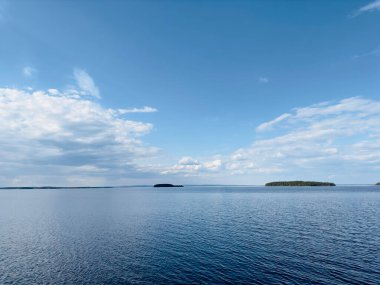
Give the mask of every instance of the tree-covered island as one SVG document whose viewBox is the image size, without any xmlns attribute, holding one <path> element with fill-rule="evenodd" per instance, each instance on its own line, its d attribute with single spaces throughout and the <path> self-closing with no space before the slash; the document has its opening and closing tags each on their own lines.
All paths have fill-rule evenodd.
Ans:
<svg viewBox="0 0 380 285">
<path fill-rule="evenodd" d="M 333 183 L 329 182 L 325 182 L 307 181 L 278 181 L 276 182 L 270 182 L 265 184 L 265 186 L 337 186 Z"/>
<path fill-rule="evenodd" d="M 380 186 L 380 182 L 379 182 L 374 185 L 379 186 Z"/>
</svg>

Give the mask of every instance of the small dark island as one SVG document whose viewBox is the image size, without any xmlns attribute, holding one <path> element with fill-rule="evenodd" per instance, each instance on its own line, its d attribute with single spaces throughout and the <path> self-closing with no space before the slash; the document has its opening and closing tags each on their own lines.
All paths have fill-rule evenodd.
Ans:
<svg viewBox="0 0 380 285">
<path fill-rule="evenodd" d="M 329 182 L 325 182 L 307 181 L 276 181 L 278 182 L 274 182 L 266 183 L 265 186 L 337 186 L 333 183 Z"/>
<path fill-rule="evenodd" d="M 167 184 L 155 184 L 154 187 L 183 187 L 183 185 L 179 185 Z"/>
<path fill-rule="evenodd" d="M 374 185 L 379 186 L 380 186 L 380 182 L 379 182 Z"/>
</svg>

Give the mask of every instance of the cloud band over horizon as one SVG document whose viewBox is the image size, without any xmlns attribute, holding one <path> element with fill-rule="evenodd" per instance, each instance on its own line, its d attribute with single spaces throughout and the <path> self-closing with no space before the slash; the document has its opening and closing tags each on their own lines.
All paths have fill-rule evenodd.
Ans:
<svg viewBox="0 0 380 285">
<path fill-rule="evenodd" d="M 243 183 L 263 183 L 268 180 L 294 180 L 317 179 L 326 180 L 337 179 L 341 183 L 372 183 L 376 181 L 376 174 L 380 169 L 380 101 L 376 101 L 357 97 L 353 97 L 334 102 L 325 102 L 301 108 L 296 108 L 290 113 L 285 113 L 274 119 L 258 126 L 256 131 L 266 138 L 255 139 L 249 147 L 241 148 L 228 155 L 218 157 L 218 166 L 216 172 L 210 172 L 206 166 L 213 161 L 211 157 L 203 160 L 189 157 L 183 158 L 167 171 L 184 175 L 202 176 L 207 175 L 211 179 L 216 176 L 221 177 L 235 176 L 240 178 Z M 374 181 L 369 181 L 371 176 Z"/>
<path fill-rule="evenodd" d="M 140 138 L 152 130 L 153 124 L 127 120 L 119 110 L 107 109 L 97 103 L 83 97 L 78 97 L 78 93 L 62 92 L 52 88 L 47 91 L 30 91 L 0 87 L 0 141 L 2 146 L 0 153 L 3 172 L 0 176 L 0 183 L 6 186 L 34 184 L 45 185 L 56 183 L 63 185 L 100 185 L 131 182 L 143 184 L 148 177 L 191 180 L 216 181 L 226 178 L 253 183 L 263 183 L 265 179 L 283 178 L 288 177 L 294 179 L 316 178 L 325 180 L 331 177 L 337 177 L 343 181 L 345 173 L 373 173 L 380 170 L 380 102 L 359 97 L 349 98 L 335 102 L 327 102 L 295 109 L 257 127 L 257 131 L 263 138 L 254 140 L 251 146 L 240 148 L 228 155 L 220 155 L 204 158 L 183 157 L 174 165 L 154 165 L 151 158 L 160 156 L 158 148 L 146 145 Z M 146 107 L 141 110 L 154 111 Z M 136 108 L 131 111 L 142 111 Z"/>
</svg>

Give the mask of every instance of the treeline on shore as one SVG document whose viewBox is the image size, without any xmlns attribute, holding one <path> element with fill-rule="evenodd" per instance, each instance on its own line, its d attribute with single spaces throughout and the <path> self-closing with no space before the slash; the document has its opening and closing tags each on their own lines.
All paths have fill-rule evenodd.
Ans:
<svg viewBox="0 0 380 285">
<path fill-rule="evenodd" d="M 306 181 L 278 181 L 274 182 L 270 182 L 265 184 L 265 186 L 336 186 L 334 183 L 328 182 L 307 181 Z"/>
</svg>

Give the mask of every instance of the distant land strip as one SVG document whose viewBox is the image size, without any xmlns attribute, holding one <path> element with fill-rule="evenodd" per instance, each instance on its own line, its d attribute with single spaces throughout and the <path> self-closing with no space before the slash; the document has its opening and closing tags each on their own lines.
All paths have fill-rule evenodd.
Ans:
<svg viewBox="0 0 380 285">
<path fill-rule="evenodd" d="M 166 186 L 167 185 L 162 186 L 159 184 L 154 185 L 135 185 L 113 186 L 71 186 L 67 187 L 61 186 L 20 186 L 18 187 L 14 186 L 10 187 L 8 186 L 4 187 L 0 187 L 0 189 L 34 189 L 100 189 L 104 188 L 108 189 L 113 188 L 122 188 L 145 187 L 183 187 L 183 185 L 176 185 L 170 186 L 172 185 Z M 335 183 L 328 182 L 306 181 L 277 181 L 273 182 L 265 183 L 265 186 L 336 186 Z M 201 185 L 192 184 L 185 186 L 196 187 L 262 187 L 262 185 L 233 185 L 213 184 Z M 355 184 L 349 184 L 345 185 L 340 183 L 341 186 L 359 186 Z M 371 185 L 380 186 L 380 182 Z M 366 184 L 362 186 L 369 186 L 372 184 Z"/>
<path fill-rule="evenodd" d="M 183 187 L 183 185 L 176 185 L 165 183 L 161 183 L 163 184 L 156 184 L 152 187 L 158 188 L 156 187 Z"/>
<path fill-rule="evenodd" d="M 49 186 L 37 186 L 35 187 L 31 186 L 28 186 L 24 187 L 0 187 L 0 189 L 86 189 L 105 188 L 116 188 L 112 186 L 81 186 L 67 187 Z"/>
<path fill-rule="evenodd" d="M 265 186 L 337 186 L 333 183 L 329 182 L 325 182 L 307 181 L 278 181 L 276 182 L 270 182 L 265 184 Z"/>
</svg>

